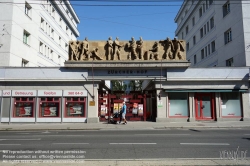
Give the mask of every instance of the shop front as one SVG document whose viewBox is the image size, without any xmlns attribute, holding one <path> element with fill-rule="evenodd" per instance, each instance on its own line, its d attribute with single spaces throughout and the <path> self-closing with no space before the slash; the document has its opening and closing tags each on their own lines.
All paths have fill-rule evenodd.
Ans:
<svg viewBox="0 0 250 166">
<path fill-rule="evenodd" d="M 196 120 L 215 120 L 215 100 L 214 93 L 206 93 L 202 92 L 204 93 L 195 93 L 195 116 Z"/>
<path fill-rule="evenodd" d="M 63 107 L 63 122 L 86 122 L 87 107 L 86 102 L 87 104 L 87 91 L 79 90 L 64 90 L 63 93 L 63 98 L 64 102 Z"/>
<path fill-rule="evenodd" d="M 11 111 L 10 113 L 11 117 L 10 122 L 35 122 L 35 110 L 36 90 L 12 90 L 12 99 L 11 99 L 13 102 L 12 106 L 13 106 Z"/>
</svg>

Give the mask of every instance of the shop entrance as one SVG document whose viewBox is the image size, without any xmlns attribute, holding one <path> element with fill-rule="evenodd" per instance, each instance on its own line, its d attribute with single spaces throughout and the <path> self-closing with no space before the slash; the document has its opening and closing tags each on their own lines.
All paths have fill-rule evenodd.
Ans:
<svg viewBox="0 0 250 166">
<path fill-rule="evenodd" d="M 107 121 L 107 119 L 115 113 L 120 111 L 121 109 L 122 102 L 125 101 L 126 103 L 127 108 L 126 119 L 129 121 L 145 121 L 151 117 L 155 115 L 152 114 L 150 110 L 147 110 L 147 99 L 150 96 L 140 92 L 135 91 L 128 94 L 124 92 L 117 92 L 114 94 L 106 94 L 102 92 L 99 92 L 99 107 L 98 112 L 99 120 L 102 121 Z"/>
<path fill-rule="evenodd" d="M 195 96 L 195 105 L 196 119 L 199 120 L 210 120 L 215 119 L 214 108 L 214 94 L 212 93 L 196 93 Z"/>
</svg>

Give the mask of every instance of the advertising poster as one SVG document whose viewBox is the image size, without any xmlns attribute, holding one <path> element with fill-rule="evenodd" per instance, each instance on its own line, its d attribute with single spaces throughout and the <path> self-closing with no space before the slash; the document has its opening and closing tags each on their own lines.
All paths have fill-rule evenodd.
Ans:
<svg viewBox="0 0 250 166">
<path fill-rule="evenodd" d="M 119 106 L 119 111 L 121 111 L 123 106 L 123 103 L 120 103 Z"/>
<path fill-rule="evenodd" d="M 139 104 L 138 107 L 138 115 L 143 115 L 143 104 Z"/>
<path fill-rule="evenodd" d="M 44 107 L 44 116 L 57 116 L 57 108 L 55 107 Z"/>
<path fill-rule="evenodd" d="M 133 114 L 137 114 L 138 112 L 138 103 L 134 103 L 133 106 L 132 114 L 133 112 Z"/>
<path fill-rule="evenodd" d="M 82 114 L 82 110 L 83 112 L 82 107 L 83 106 L 77 105 L 73 105 L 75 106 L 71 106 L 70 109 L 70 114 L 74 114 L 77 115 Z"/>
<path fill-rule="evenodd" d="M 113 111 L 113 115 L 114 114 L 119 112 L 119 103 L 114 103 Z"/>
<path fill-rule="evenodd" d="M 32 108 L 30 107 L 26 107 L 25 106 L 17 108 L 17 115 L 22 116 L 31 116 L 31 114 Z"/>
<path fill-rule="evenodd" d="M 105 116 L 107 112 L 107 108 L 106 105 L 101 105 L 101 116 Z"/>
</svg>

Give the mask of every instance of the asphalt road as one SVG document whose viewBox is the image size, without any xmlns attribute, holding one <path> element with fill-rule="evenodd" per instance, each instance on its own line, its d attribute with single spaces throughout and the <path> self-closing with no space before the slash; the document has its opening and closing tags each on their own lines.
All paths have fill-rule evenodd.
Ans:
<svg viewBox="0 0 250 166">
<path fill-rule="evenodd" d="M 180 129 L 158 130 L 141 130 L 137 131 L 133 130 L 127 130 L 115 131 L 113 130 L 79 131 L 6 131 L 0 132 L 0 160 L 21 159 L 68 159 L 82 159 L 86 160 L 95 159 L 146 159 L 187 158 L 194 158 L 207 159 L 224 157 L 225 158 L 230 157 L 230 154 L 237 153 L 239 158 L 250 157 L 250 130 L 246 128 L 240 129 Z"/>
</svg>

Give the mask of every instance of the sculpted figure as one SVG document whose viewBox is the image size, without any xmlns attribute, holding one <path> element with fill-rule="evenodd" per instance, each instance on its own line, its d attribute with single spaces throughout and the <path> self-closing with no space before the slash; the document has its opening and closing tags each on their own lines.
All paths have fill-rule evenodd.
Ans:
<svg viewBox="0 0 250 166">
<path fill-rule="evenodd" d="M 137 47 L 139 58 L 139 59 L 143 59 L 143 40 L 141 36 L 139 41 L 137 41 Z"/>
<path fill-rule="evenodd" d="M 79 41 L 71 41 L 69 45 L 70 45 L 70 55 L 69 60 L 79 60 L 79 53 L 80 55 L 79 50 Z"/>
<path fill-rule="evenodd" d="M 174 55 L 173 59 L 175 59 L 176 61 L 177 57 L 182 60 L 183 60 L 183 58 L 181 54 L 181 52 L 185 51 L 185 50 L 180 40 L 178 40 L 175 38 L 174 38 L 173 42 L 175 53 L 174 51 Z"/>
<path fill-rule="evenodd" d="M 152 52 L 150 55 L 150 60 L 155 60 L 153 59 L 158 60 L 158 55 L 159 55 L 158 51 L 159 47 L 158 46 L 158 42 L 155 42 L 153 46 L 152 45 L 152 49 L 148 50 Z"/>
<path fill-rule="evenodd" d="M 112 61 L 113 60 L 115 59 L 115 55 L 117 55 L 119 61 L 120 59 L 120 50 L 122 46 L 122 45 L 119 44 L 119 39 L 117 36 L 114 42 L 113 41 L 114 49 L 114 53 Z"/>
<path fill-rule="evenodd" d="M 107 60 L 112 60 L 113 50 L 113 42 L 112 37 L 109 37 L 108 41 L 107 42 Z"/>
<path fill-rule="evenodd" d="M 174 46 L 172 40 L 170 40 L 167 36 L 167 39 L 166 40 L 162 40 L 159 42 L 163 43 L 164 49 L 165 51 L 163 56 L 162 59 L 169 59 L 167 58 L 172 59 L 173 59 L 174 50 Z"/>
<path fill-rule="evenodd" d="M 89 60 L 89 52 L 88 54 L 89 49 L 89 45 L 87 37 L 85 37 L 85 39 L 81 44 L 82 53 L 81 56 L 81 60 Z"/>
<path fill-rule="evenodd" d="M 135 59 L 139 58 L 137 57 L 136 48 L 136 42 L 134 38 L 135 37 L 132 37 L 130 43 L 129 47 L 131 52 L 128 59 L 131 60 L 131 57 L 133 54 L 134 58 Z"/>
<path fill-rule="evenodd" d="M 98 48 L 95 48 L 92 52 L 92 57 L 94 61 L 97 57 L 98 60 L 103 60 L 98 54 Z"/>
</svg>

